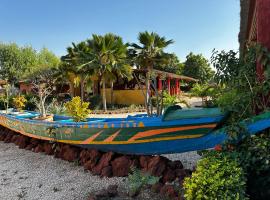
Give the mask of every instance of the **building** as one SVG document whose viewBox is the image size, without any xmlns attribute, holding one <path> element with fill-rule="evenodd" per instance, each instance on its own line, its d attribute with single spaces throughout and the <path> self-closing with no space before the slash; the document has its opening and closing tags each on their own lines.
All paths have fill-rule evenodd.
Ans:
<svg viewBox="0 0 270 200">
<path fill-rule="evenodd" d="M 145 83 L 138 84 L 138 80 L 134 77 L 131 81 L 121 79 L 116 81 L 113 87 L 113 94 L 111 88 L 106 88 L 106 97 L 107 103 L 112 104 L 129 105 L 133 104 L 138 105 L 144 105 L 145 99 L 143 92 L 146 93 L 146 87 Z M 162 89 L 167 92 L 171 95 L 179 95 L 181 92 L 181 87 L 187 83 L 192 82 L 198 82 L 198 80 L 193 78 L 163 71 L 153 69 L 150 73 L 155 73 L 156 78 L 155 83 L 156 83 L 156 87 L 160 92 Z M 145 77 L 147 70 L 139 69 L 133 70 L 133 76 L 137 76 L 141 75 Z M 153 96 L 154 94 L 153 87 L 151 92 Z"/>
<path fill-rule="evenodd" d="M 240 0 L 241 12 L 240 32 L 239 34 L 240 52 L 242 55 L 245 51 L 246 46 L 250 44 L 251 42 L 255 42 L 260 44 L 266 47 L 270 50 L 270 0 Z M 256 68 L 258 78 L 263 80 L 263 69 L 259 62 Z"/>
</svg>

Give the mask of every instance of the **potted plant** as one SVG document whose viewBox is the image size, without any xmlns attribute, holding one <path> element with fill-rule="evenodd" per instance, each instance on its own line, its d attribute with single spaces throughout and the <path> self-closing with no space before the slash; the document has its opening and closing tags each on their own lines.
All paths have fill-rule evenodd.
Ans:
<svg viewBox="0 0 270 200">
<path fill-rule="evenodd" d="M 89 102 L 83 102 L 79 96 L 75 96 L 77 97 L 73 97 L 72 100 L 64 104 L 65 108 L 66 108 L 66 112 L 72 117 L 75 122 L 77 122 L 86 121 L 86 117 L 90 114 L 90 109 L 88 109 L 89 105 Z"/>
</svg>

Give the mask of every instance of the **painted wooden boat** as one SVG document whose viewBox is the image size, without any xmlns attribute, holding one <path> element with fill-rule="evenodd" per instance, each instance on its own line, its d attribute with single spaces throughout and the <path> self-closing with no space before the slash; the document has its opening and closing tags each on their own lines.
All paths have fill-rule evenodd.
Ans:
<svg viewBox="0 0 270 200">
<path fill-rule="evenodd" d="M 227 138 L 226 127 L 216 129 L 222 122 L 226 116 L 220 110 L 215 108 L 209 109 L 194 109 L 180 110 L 176 107 L 172 107 L 167 110 L 162 117 L 148 117 L 144 115 L 140 115 L 117 119 L 118 118 L 104 119 L 105 118 L 92 119 L 87 122 L 76 123 L 74 122 L 63 122 L 66 118 L 59 121 L 51 122 L 36 121 L 29 118 L 22 118 L 12 115 L 0 114 L 0 125 L 1 125 L 27 136 L 43 140 L 47 140 L 61 142 L 81 146 L 87 148 L 94 148 L 105 151 L 111 151 L 128 154 L 134 154 L 147 155 L 171 153 L 178 153 L 211 148 L 218 144 L 222 143 Z M 247 130 L 251 135 L 270 127 L 270 111 L 241 122 L 240 122 Z M 37 113 L 31 113 L 34 115 Z"/>
<path fill-rule="evenodd" d="M 0 124 L 3 126 L 27 136 L 43 140 L 47 140 L 76 145 L 88 148 L 94 148 L 105 151 L 111 151 L 128 154 L 142 154 L 146 155 L 183 152 L 189 150 L 194 150 L 198 148 L 198 144 L 202 145 L 205 137 L 210 133 L 221 123 L 225 116 L 218 108 L 179 109 L 176 105 L 168 109 L 162 117 L 148 117 L 145 115 L 130 116 L 126 118 L 94 118 L 90 119 L 86 122 L 72 122 L 66 117 L 55 117 L 59 121 L 49 122 L 33 120 L 26 114 L 23 116 L 0 114 Z M 36 115 L 36 113 L 31 114 Z"/>
</svg>

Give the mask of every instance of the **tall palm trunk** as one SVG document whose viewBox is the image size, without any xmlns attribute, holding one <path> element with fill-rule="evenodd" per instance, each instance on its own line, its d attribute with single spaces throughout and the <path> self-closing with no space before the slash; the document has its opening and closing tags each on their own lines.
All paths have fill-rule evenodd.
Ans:
<svg viewBox="0 0 270 200">
<path fill-rule="evenodd" d="M 110 94 L 111 98 L 111 105 L 113 105 L 113 86 L 114 84 L 112 80 L 111 83 L 111 96 Z"/>
<path fill-rule="evenodd" d="M 80 80 L 80 88 L 81 100 L 84 101 L 84 80 L 82 77 Z"/>
<path fill-rule="evenodd" d="M 106 96 L 106 88 L 105 77 L 103 77 L 102 79 L 102 83 L 103 89 L 102 87 L 103 99 L 103 107 L 104 111 L 107 111 Z"/>
<path fill-rule="evenodd" d="M 145 101 L 147 114 L 150 115 L 149 104 L 150 106 L 150 67 L 147 68 L 146 79 L 146 99 Z"/>
</svg>

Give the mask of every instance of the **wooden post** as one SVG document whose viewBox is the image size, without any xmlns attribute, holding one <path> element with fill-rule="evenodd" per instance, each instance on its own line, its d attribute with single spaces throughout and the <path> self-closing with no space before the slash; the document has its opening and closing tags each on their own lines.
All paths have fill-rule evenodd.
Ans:
<svg viewBox="0 0 270 200">
<path fill-rule="evenodd" d="M 168 94 L 171 94 L 171 87 L 170 82 L 171 80 L 169 76 L 167 79 L 167 86 Z"/>
<path fill-rule="evenodd" d="M 158 77 L 158 91 L 161 91 L 162 89 L 162 81 L 160 77 Z"/>
<path fill-rule="evenodd" d="M 176 81 L 176 95 L 180 94 L 179 93 L 179 79 L 174 80 Z"/>
</svg>

